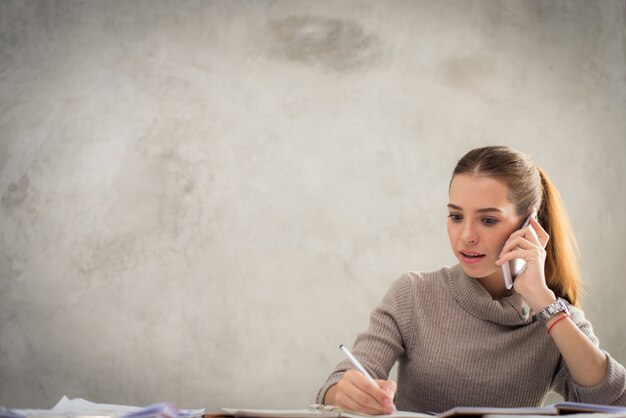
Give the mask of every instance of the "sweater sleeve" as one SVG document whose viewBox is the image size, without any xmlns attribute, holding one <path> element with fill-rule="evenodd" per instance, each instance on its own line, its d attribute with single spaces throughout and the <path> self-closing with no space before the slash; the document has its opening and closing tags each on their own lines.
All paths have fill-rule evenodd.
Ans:
<svg viewBox="0 0 626 418">
<path fill-rule="evenodd" d="M 560 394 L 567 401 L 600 404 L 626 406 L 626 372 L 625 367 L 611 357 L 606 351 L 602 350 L 608 361 L 607 375 L 603 381 L 597 385 L 592 387 L 587 387 L 576 384 L 571 375 L 563 358 L 561 357 L 552 385 L 553 390 Z M 595 345 L 599 347 L 599 341 L 593 332 L 592 325 L 584 316 L 582 310 L 570 306 L 571 318 L 579 328 Z"/>
<path fill-rule="evenodd" d="M 410 276 L 406 274 L 396 281 L 389 290 L 381 302 L 370 315 L 370 322 L 366 331 L 358 335 L 352 349 L 354 355 L 375 379 L 387 379 L 389 372 L 398 358 L 405 353 L 405 349 L 408 345 L 414 306 L 414 298 Z M 347 369 L 354 368 L 348 360 L 344 360 L 338 364 L 318 393 L 316 402 L 322 404 L 329 388 L 339 382 Z"/>
</svg>

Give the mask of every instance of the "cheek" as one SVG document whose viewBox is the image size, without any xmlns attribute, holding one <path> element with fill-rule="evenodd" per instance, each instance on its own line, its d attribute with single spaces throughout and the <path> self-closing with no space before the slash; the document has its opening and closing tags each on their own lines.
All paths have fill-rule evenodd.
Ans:
<svg viewBox="0 0 626 418">
<path fill-rule="evenodd" d="M 449 239 L 451 243 L 453 242 L 457 234 L 456 233 L 456 229 L 454 224 L 450 221 L 448 221 L 447 224 L 447 230 Z"/>
<path fill-rule="evenodd" d="M 507 239 L 509 238 L 510 234 L 506 229 L 505 231 L 501 231 L 495 232 L 491 234 L 488 234 L 485 238 L 488 242 L 489 247 L 493 250 L 497 250 L 499 252 L 502 248 Z"/>
</svg>

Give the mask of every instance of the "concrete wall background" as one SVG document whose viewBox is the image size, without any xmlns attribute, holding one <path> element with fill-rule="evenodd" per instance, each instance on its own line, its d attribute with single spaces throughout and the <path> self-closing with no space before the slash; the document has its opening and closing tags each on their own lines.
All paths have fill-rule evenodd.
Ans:
<svg viewBox="0 0 626 418">
<path fill-rule="evenodd" d="M 63 395 L 96 401 L 142 405 L 169 399 L 182 407 L 302 407 L 309 404 L 341 354 L 337 344 L 351 343 L 392 281 L 407 270 L 430 270 L 455 263 L 445 232 L 447 186 L 453 165 L 468 149 L 487 144 L 507 144 L 528 152 L 552 176 L 568 208 L 580 243 L 588 293 L 584 307 L 604 348 L 626 364 L 626 318 L 624 273 L 626 124 L 625 1 L 563 1 L 358 1 L 318 2 L 0 1 L 0 406 L 49 408 Z"/>
</svg>

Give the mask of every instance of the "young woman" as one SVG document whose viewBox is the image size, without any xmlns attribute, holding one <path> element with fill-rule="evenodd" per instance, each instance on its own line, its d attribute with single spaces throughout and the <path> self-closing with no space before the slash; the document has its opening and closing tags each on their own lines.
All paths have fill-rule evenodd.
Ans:
<svg viewBox="0 0 626 418">
<path fill-rule="evenodd" d="M 448 235 L 452 249 L 460 264 L 428 273 L 408 273 L 396 281 L 371 316 L 369 328 L 357 337 L 352 352 L 378 381 L 376 386 L 347 361 L 340 362 L 318 394 L 318 402 L 371 414 L 392 413 L 394 405 L 400 410 L 423 412 L 441 412 L 457 406 L 525 407 L 542 405 L 548 390 L 554 390 L 569 401 L 605 404 L 626 405 L 626 372 L 624 367 L 599 348 L 591 326 L 580 309 L 580 286 L 574 237 L 556 190 L 543 171 L 532 163 L 528 156 L 508 147 L 494 146 L 472 150 L 459 161 L 453 173 L 449 189 Z M 516 258 L 524 259 L 527 265 L 515 279 L 512 290 L 506 289 L 501 266 Z M 399 361 L 398 385 L 386 378 L 395 361 Z M 534 210 L 538 216 L 527 228 L 519 229 Z"/>
</svg>

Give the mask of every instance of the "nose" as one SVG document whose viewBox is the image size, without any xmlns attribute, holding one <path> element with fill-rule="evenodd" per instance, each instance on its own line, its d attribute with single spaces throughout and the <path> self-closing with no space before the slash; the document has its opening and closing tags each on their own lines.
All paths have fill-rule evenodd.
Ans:
<svg viewBox="0 0 626 418">
<path fill-rule="evenodd" d="M 470 244 L 474 244 L 478 242 L 478 238 L 475 227 L 471 221 L 466 221 L 463 225 L 461 233 L 461 238 L 464 243 Z"/>
</svg>

